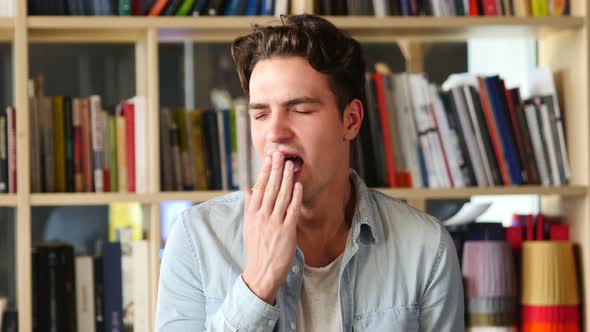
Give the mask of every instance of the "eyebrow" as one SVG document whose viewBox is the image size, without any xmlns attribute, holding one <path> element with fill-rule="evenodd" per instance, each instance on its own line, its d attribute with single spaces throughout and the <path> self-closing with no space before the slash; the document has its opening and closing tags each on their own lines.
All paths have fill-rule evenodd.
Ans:
<svg viewBox="0 0 590 332">
<path fill-rule="evenodd" d="M 302 104 L 322 104 L 321 100 L 317 99 L 318 98 L 306 97 L 297 97 L 299 98 L 294 98 L 281 103 L 281 106 L 286 108 Z M 259 109 L 265 109 L 269 107 L 268 104 L 260 103 L 251 103 L 247 106 L 249 111 Z"/>
</svg>

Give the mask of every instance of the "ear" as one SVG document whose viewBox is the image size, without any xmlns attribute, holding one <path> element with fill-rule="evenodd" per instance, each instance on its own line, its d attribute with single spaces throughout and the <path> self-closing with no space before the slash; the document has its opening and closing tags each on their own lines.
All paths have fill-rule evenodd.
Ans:
<svg viewBox="0 0 590 332">
<path fill-rule="evenodd" d="M 351 141 L 356 137 L 360 129 L 364 116 L 364 111 L 362 102 L 358 99 L 355 99 L 349 103 L 345 109 L 343 114 L 343 118 L 344 140 Z"/>
</svg>

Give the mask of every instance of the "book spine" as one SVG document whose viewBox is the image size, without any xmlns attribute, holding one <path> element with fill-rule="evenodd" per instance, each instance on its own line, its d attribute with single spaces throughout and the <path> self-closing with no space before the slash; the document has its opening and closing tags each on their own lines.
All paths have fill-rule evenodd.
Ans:
<svg viewBox="0 0 590 332">
<path fill-rule="evenodd" d="M 16 154 L 17 156 L 16 147 L 16 117 L 15 108 L 11 106 L 6 107 L 7 119 L 7 131 L 8 135 L 7 139 L 8 147 L 8 160 L 9 180 L 8 178 L 9 192 L 12 193 L 17 193 L 17 175 Z"/>
<path fill-rule="evenodd" d="M 66 174 L 65 159 L 65 130 L 64 126 L 65 122 L 64 117 L 63 100 L 64 100 L 62 96 L 55 96 L 53 99 L 53 113 L 54 135 L 55 157 L 55 172 L 56 192 L 66 192 L 66 179 L 65 172 Z"/>
<path fill-rule="evenodd" d="M 74 176 L 75 192 L 83 192 L 84 190 L 83 182 L 82 161 L 82 141 L 81 118 L 80 99 L 74 98 L 72 101 L 72 118 L 73 134 L 74 156 Z"/>
<path fill-rule="evenodd" d="M 95 319 L 95 330 L 100 332 L 101 331 L 105 331 L 104 300 L 104 278 L 103 257 L 94 257 L 93 260 L 94 291 L 94 297 Z"/>
<path fill-rule="evenodd" d="M 108 148 L 110 176 L 110 192 L 119 192 L 118 183 L 118 175 L 117 134 L 117 128 L 116 117 L 114 113 L 108 115 L 107 121 L 108 133 Z"/>
<path fill-rule="evenodd" d="M 6 112 L 0 112 L 0 193 L 7 193 L 9 190 L 8 181 L 9 181 L 8 159 L 8 155 L 7 132 L 7 117 Z"/>
<path fill-rule="evenodd" d="M 154 5 L 150 11 L 148 15 L 151 16 L 158 16 L 161 14 L 169 0 L 158 0 Z"/>
<path fill-rule="evenodd" d="M 89 99 L 85 98 L 80 100 L 80 114 L 81 144 L 82 158 L 81 160 L 82 172 L 83 192 L 93 192 L 92 153 L 91 127 L 90 104 Z"/>
<path fill-rule="evenodd" d="M 95 332 L 95 317 L 94 288 L 93 265 L 93 258 L 89 256 L 83 256 L 75 258 L 76 278 L 76 298 L 78 331 L 82 331 Z"/>
<path fill-rule="evenodd" d="M 383 84 L 382 76 L 378 73 L 374 73 L 372 78 L 375 83 L 377 98 L 377 104 L 381 122 L 381 126 L 383 134 L 383 141 L 385 149 L 385 153 L 387 169 L 388 187 L 396 187 L 395 168 L 392 152 L 390 133 L 389 129 L 386 105 L 385 98 L 385 94 Z"/>
<path fill-rule="evenodd" d="M 100 193 L 104 192 L 104 178 L 103 180 L 104 172 L 104 160 L 105 142 L 104 131 L 105 125 L 100 96 L 94 95 L 90 97 L 91 134 L 92 138 L 92 154 L 93 160 L 92 164 L 95 192 Z"/>
<path fill-rule="evenodd" d="M 121 245 L 118 241 L 114 243 L 103 243 L 103 281 L 104 319 L 104 331 L 123 331 L 123 311 L 122 304 L 123 300 L 122 289 L 122 273 L 121 256 L 122 258 Z"/>
<path fill-rule="evenodd" d="M 73 117 L 72 102 L 71 97 L 63 97 L 64 119 L 65 147 L 65 166 L 66 192 L 75 192 L 74 173 L 75 175 L 74 166 L 74 150 Z"/>
<path fill-rule="evenodd" d="M 178 10 L 175 14 L 175 16 L 188 16 L 192 13 L 191 12 L 195 5 L 195 0 L 185 0 L 182 4 Z"/>
<path fill-rule="evenodd" d="M 127 132 L 123 108 L 125 107 L 120 103 L 117 107 L 116 115 L 117 133 L 117 145 L 118 185 L 119 192 L 127 192 L 128 187 L 127 182 L 128 175 L 127 174 Z"/>
<path fill-rule="evenodd" d="M 131 16 L 132 14 L 132 8 L 131 1 L 133 0 L 119 0 L 119 12 L 118 10 L 119 16 Z"/>
<path fill-rule="evenodd" d="M 125 127 L 126 144 L 127 180 L 127 192 L 132 193 L 136 192 L 136 175 L 135 144 L 135 105 L 130 102 L 126 102 L 123 107 L 124 107 Z"/>
</svg>

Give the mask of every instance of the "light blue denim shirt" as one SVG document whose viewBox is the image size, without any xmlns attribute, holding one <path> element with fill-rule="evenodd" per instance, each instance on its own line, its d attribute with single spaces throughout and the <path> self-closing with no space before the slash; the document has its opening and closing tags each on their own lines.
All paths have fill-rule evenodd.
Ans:
<svg viewBox="0 0 590 332">
<path fill-rule="evenodd" d="M 459 332 L 464 331 L 464 312 L 462 279 L 455 247 L 447 231 L 433 218 L 391 197 L 369 189 L 355 172 L 351 170 L 350 177 L 355 191 L 356 204 L 349 237 L 341 264 L 339 294 L 343 331 L 408 331 Z M 295 331 L 304 260 L 302 252 L 298 249 L 290 273 L 278 292 L 275 306 L 267 304 L 252 293 L 240 277 L 246 262 L 242 234 L 244 194 L 238 191 L 198 205 L 184 211 L 172 231 L 165 249 L 161 267 L 156 324 L 156 331 Z"/>
</svg>

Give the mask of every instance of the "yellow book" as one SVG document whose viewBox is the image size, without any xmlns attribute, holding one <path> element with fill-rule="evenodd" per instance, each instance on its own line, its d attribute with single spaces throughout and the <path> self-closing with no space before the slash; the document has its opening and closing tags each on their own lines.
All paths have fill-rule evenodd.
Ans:
<svg viewBox="0 0 590 332">
<path fill-rule="evenodd" d="M 109 241 L 113 242 L 117 241 L 126 243 L 140 241 L 143 239 L 142 228 L 142 211 L 140 203 L 111 203 L 109 206 Z"/>
<path fill-rule="evenodd" d="M 125 118 L 121 115 L 116 115 L 116 127 L 117 133 L 116 137 L 117 141 L 117 148 L 118 180 L 118 192 L 127 192 L 127 172 L 126 151 L 126 147 Z"/>
<path fill-rule="evenodd" d="M 532 16 L 539 17 L 544 17 L 549 15 L 548 5 L 548 1 L 546 0 L 532 0 L 531 5 L 532 12 Z"/>
<path fill-rule="evenodd" d="M 55 96 L 53 99 L 53 117 L 54 131 L 55 165 L 55 176 L 56 192 L 66 192 L 66 178 L 65 155 L 65 132 L 64 123 L 63 96 Z"/>
<path fill-rule="evenodd" d="M 207 190 L 207 185 L 208 181 L 207 176 L 207 163 L 204 142 L 204 136 L 202 130 L 201 112 L 198 109 L 187 113 L 190 130 L 189 129 L 190 135 L 189 139 L 191 140 L 192 155 L 194 156 L 194 165 L 193 169 L 195 173 L 196 185 L 196 190 Z"/>
</svg>

